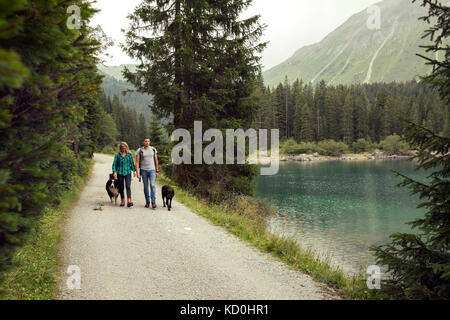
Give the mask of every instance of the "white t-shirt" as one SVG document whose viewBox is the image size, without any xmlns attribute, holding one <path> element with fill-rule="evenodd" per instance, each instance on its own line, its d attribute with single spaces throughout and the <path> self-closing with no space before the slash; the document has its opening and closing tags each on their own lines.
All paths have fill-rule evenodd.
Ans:
<svg viewBox="0 0 450 320">
<path fill-rule="evenodd" d="M 140 156 L 141 158 L 139 168 L 145 170 L 155 170 L 155 168 L 154 155 L 157 154 L 157 150 L 150 146 L 147 148 L 143 147 L 139 148 L 136 152 L 136 156 Z M 142 154 L 139 153 L 142 151 Z"/>
</svg>

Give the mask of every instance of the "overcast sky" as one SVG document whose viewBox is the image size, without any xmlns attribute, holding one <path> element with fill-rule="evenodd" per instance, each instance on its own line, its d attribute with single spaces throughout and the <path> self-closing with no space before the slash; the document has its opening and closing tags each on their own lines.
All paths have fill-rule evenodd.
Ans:
<svg viewBox="0 0 450 320">
<path fill-rule="evenodd" d="M 273 67 L 293 55 L 295 51 L 303 46 L 318 42 L 344 22 L 352 15 L 381 0 L 258 0 L 254 0 L 251 8 L 243 14 L 243 18 L 255 14 L 260 14 L 262 22 L 268 25 L 262 41 L 270 41 L 262 56 L 263 71 Z M 117 65 L 129 63 L 135 63 L 120 49 L 119 44 L 124 42 L 124 36 L 120 29 L 128 27 L 128 21 L 125 17 L 143 0 L 97 0 L 95 6 L 101 10 L 92 21 L 92 25 L 101 25 L 105 33 L 114 40 L 115 44 L 108 52 L 112 57 L 106 60 L 106 65 Z"/>
</svg>

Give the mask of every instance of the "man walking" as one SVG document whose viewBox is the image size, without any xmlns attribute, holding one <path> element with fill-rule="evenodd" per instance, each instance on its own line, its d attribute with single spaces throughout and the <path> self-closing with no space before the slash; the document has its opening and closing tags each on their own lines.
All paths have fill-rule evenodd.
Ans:
<svg viewBox="0 0 450 320">
<path fill-rule="evenodd" d="M 146 203 L 145 207 L 149 208 L 151 199 L 152 209 L 156 208 L 156 178 L 158 175 L 158 163 L 157 152 L 155 148 L 150 146 L 150 138 L 145 137 L 143 141 L 143 147 L 139 148 L 136 152 L 136 157 L 137 177 L 140 179 L 142 176 L 143 181 Z M 151 198 L 149 195 L 149 180 L 150 184 Z"/>
</svg>

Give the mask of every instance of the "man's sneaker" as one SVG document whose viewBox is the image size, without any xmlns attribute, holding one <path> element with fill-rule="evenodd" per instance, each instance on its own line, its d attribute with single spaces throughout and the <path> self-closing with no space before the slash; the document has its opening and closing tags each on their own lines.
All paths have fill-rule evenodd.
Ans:
<svg viewBox="0 0 450 320">
<path fill-rule="evenodd" d="M 149 208 L 150 204 L 148 203 L 146 203 L 145 208 Z"/>
<path fill-rule="evenodd" d="M 152 207 L 154 210 L 157 206 L 156 203 L 152 203 Z"/>
</svg>

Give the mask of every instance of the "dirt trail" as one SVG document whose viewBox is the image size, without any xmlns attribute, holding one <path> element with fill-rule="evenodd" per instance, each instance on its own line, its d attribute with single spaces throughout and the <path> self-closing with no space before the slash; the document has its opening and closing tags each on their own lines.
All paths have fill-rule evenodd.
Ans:
<svg viewBox="0 0 450 320">
<path fill-rule="evenodd" d="M 105 190 L 107 175 L 111 171 L 112 157 L 96 154 L 94 171 L 79 200 L 68 217 L 65 227 L 65 234 L 61 249 L 62 260 L 59 299 L 334 299 L 308 276 L 290 269 L 285 265 L 264 254 L 246 245 L 238 239 L 200 217 L 174 199 L 172 212 L 168 212 L 162 205 L 159 185 L 157 199 L 158 208 L 155 210 L 143 208 L 145 203 L 141 183 L 133 177 L 132 187 L 134 208 L 130 209 L 111 205 Z M 81 278 L 81 288 L 70 290 L 65 283 L 68 277 L 66 271 L 69 265 L 79 266 Z M 101 206 L 102 210 L 93 210 Z"/>
</svg>

